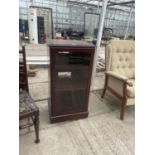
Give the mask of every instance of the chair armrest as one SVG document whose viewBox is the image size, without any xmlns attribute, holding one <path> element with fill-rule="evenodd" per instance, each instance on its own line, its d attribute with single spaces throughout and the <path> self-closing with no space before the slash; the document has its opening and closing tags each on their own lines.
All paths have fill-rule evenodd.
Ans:
<svg viewBox="0 0 155 155">
<path fill-rule="evenodd" d="M 109 71 L 104 72 L 108 75 L 123 81 L 129 86 L 131 86 L 129 87 L 133 86 L 132 82 L 128 81 L 129 79 L 125 76 L 119 74 L 115 72 Z"/>
<path fill-rule="evenodd" d="M 133 83 L 129 81 L 126 81 L 127 85 L 131 87 L 133 86 Z"/>
<path fill-rule="evenodd" d="M 115 72 L 110 71 L 106 71 L 105 73 L 110 76 L 111 76 L 124 81 L 127 81 L 129 79 L 127 77 L 119 74 Z"/>
</svg>

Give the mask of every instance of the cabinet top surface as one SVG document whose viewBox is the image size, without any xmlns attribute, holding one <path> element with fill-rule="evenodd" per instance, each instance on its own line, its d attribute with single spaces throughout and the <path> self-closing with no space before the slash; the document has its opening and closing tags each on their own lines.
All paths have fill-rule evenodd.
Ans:
<svg viewBox="0 0 155 155">
<path fill-rule="evenodd" d="M 47 44 L 48 46 L 55 47 L 84 47 L 91 48 L 95 48 L 95 47 L 92 43 L 84 42 L 86 41 L 72 40 L 58 40 L 52 39 L 54 40 L 49 40 Z"/>
</svg>

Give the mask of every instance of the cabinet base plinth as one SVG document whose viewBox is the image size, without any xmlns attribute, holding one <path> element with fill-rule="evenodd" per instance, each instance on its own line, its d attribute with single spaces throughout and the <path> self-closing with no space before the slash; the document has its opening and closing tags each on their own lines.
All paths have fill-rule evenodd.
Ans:
<svg viewBox="0 0 155 155">
<path fill-rule="evenodd" d="M 80 113 L 70 114 L 66 115 L 54 116 L 50 116 L 50 123 L 62 122 L 65 121 L 74 120 L 82 118 L 87 118 L 88 116 L 88 112 L 82 112 Z"/>
<path fill-rule="evenodd" d="M 51 100 L 49 97 L 48 101 L 49 113 L 50 123 L 63 122 L 64 121 L 75 120 L 83 118 L 87 118 L 89 113 L 88 111 L 75 113 L 68 114 L 55 116 L 52 116 L 51 111 Z"/>
</svg>

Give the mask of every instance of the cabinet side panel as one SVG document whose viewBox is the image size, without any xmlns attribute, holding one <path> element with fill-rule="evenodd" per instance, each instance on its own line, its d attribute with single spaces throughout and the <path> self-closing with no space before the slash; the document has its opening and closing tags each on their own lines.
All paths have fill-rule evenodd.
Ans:
<svg viewBox="0 0 155 155">
<path fill-rule="evenodd" d="M 94 55 L 95 49 L 92 49 L 88 51 L 91 55 L 90 63 L 88 75 L 87 86 L 86 100 L 86 111 L 88 111 L 89 97 L 91 84 L 92 74 L 93 63 L 94 59 Z"/>
</svg>

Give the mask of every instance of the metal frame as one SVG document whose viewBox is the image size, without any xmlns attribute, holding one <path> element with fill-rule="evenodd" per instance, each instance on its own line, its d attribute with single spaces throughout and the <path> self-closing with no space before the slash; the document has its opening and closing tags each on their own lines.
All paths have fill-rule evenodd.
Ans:
<svg viewBox="0 0 155 155">
<path fill-rule="evenodd" d="M 81 2 L 71 0 L 67 1 L 60 1 L 56 2 L 56 1 L 57 0 L 53 1 L 48 0 L 41 2 L 33 2 L 34 5 L 38 5 L 41 7 L 47 6 L 53 10 L 53 22 L 56 27 L 57 24 L 57 28 L 66 28 L 64 29 L 70 28 L 74 29 L 75 28 L 79 31 L 83 31 L 84 20 L 83 15 L 84 17 L 84 12 L 88 12 L 88 10 L 86 10 L 86 6 L 87 8 L 89 7 L 93 9 L 93 13 L 99 13 L 96 11 L 101 9 L 101 7 L 102 1 L 94 1 L 97 3 L 92 5 L 93 1 L 86 3 L 85 4 L 86 0 Z M 114 31 L 114 35 L 120 36 L 124 36 L 125 32 L 125 29 L 127 25 L 127 23 L 123 21 L 123 20 L 128 18 L 126 14 L 129 14 L 130 10 L 129 10 L 131 5 L 129 4 L 120 4 L 118 1 L 119 5 L 108 6 L 106 14 L 112 15 L 114 11 L 117 14 L 114 16 L 118 19 L 112 19 L 112 17 L 106 15 L 105 20 L 105 25 L 103 26 L 107 27 L 106 23 L 111 23 L 112 27 Z M 20 15 L 21 19 L 26 19 L 27 17 L 27 7 L 29 7 L 29 4 L 32 4 L 30 1 L 26 0 L 20 0 Z M 129 26 L 129 35 L 133 35 L 134 37 L 134 31 L 131 31 L 130 28 L 131 26 Z M 71 13 L 70 10 L 75 10 L 76 8 L 76 13 L 74 14 Z M 108 4 L 109 5 L 114 3 L 115 2 L 109 1 Z M 21 2 L 24 2 L 25 4 L 26 5 L 22 6 Z M 134 13 L 134 5 L 133 7 L 133 15 Z M 127 1 L 131 3 L 133 1 Z M 130 25 L 133 23 L 131 19 L 131 23 Z M 74 19 L 73 17 L 77 20 L 72 20 Z M 120 16 L 120 19 L 117 18 Z M 79 19 L 76 18 L 77 17 L 79 17 Z M 25 10 L 24 11 L 24 12 L 21 11 Z M 63 17 L 60 16 L 63 15 Z M 133 17 L 134 16 L 130 17 L 133 18 Z M 123 25 L 123 27 L 120 26 Z M 27 1 L 27 5 L 26 4 Z M 57 11 L 56 9 L 57 7 Z"/>
<path fill-rule="evenodd" d="M 99 49 L 101 41 L 102 35 L 104 24 L 105 15 L 106 11 L 107 5 L 108 0 L 103 1 L 105 0 L 103 0 L 102 8 L 101 13 L 101 17 L 99 26 L 97 40 L 95 53 L 94 58 L 93 70 L 92 77 L 92 87 L 94 85 L 94 81 L 96 73 L 97 60 L 98 58 L 99 53 Z"/>
<path fill-rule="evenodd" d="M 112 3 L 107 5 L 109 6 L 120 5 L 124 6 L 128 6 L 131 7 L 128 5 L 123 5 L 126 4 L 132 4 L 136 2 L 133 0 L 132 1 L 128 1 L 115 3 L 116 2 L 109 2 Z"/>
<path fill-rule="evenodd" d="M 133 7 L 133 3 L 130 10 L 130 12 L 127 25 L 124 38 L 125 40 L 127 38 L 128 30 L 129 28 L 132 15 Z"/>
</svg>

